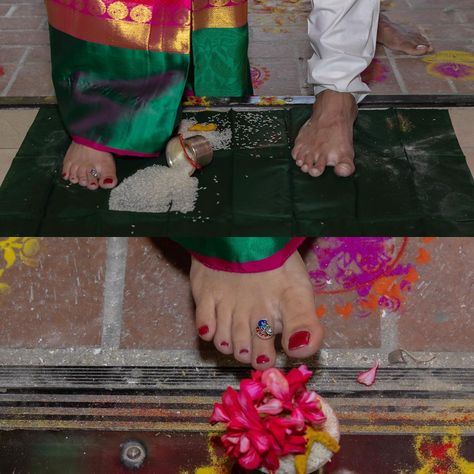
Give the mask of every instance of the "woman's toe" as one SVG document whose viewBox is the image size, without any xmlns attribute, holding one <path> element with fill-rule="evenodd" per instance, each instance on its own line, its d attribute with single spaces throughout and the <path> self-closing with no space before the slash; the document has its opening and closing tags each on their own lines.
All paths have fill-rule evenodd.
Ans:
<svg viewBox="0 0 474 474">
<path fill-rule="evenodd" d="M 79 180 L 78 176 L 79 166 L 75 164 L 72 164 L 69 171 L 68 178 L 70 182 L 74 184 L 78 183 Z"/>
<path fill-rule="evenodd" d="M 206 341 L 211 341 L 214 337 L 216 329 L 216 320 L 215 303 L 211 298 L 207 297 L 199 301 L 196 305 L 196 309 L 195 313 L 196 317 L 196 326 L 197 332 L 200 338 Z"/>
<path fill-rule="evenodd" d="M 106 189 L 110 189 L 114 188 L 117 184 L 117 180 L 115 164 L 112 158 L 111 161 L 102 164 L 100 172 L 100 176 L 99 184 L 101 188 Z"/>
<path fill-rule="evenodd" d="M 248 315 L 244 314 L 234 313 L 232 320 L 232 343 L 235 359 L 243 363 L 249 364 L 251 361 L 251 333 L 248 322 Z"/>
<path fill-rule="evenodd" d="M 216 329 L 214 337 L 214 344 L 217 349 L 222 353 L 228 355 L 233 353 L 232 334 L 231 335 L 232 323 L 232 314 L 231 309 L 227 306 L 222 305 L 218 305 L 216 309 Z"/>
<path fill-rule="evenodd" d="M 78 180 L 78 184 L 83 187 L 85 187 L 88 185 L 88 181 L 87 168 L 83 167 L 80 167 L 78 170 L 77 174 Z"/>
<path fill-rule="evenodd" d="M 282 318 L 283 322 L 282 345 L 286 353 L 291 357 L 303 358 L 308 357 L 316 353 L 322 343 L 323 335 L 323 329 L 315 313 L 314 297 L 312 289 L 310 287 L 304 288 L 294 289 L 286 295 L 282 303 Z"/>
<path fill-rule="evenodd" d="M 274 334 L 269 339 L 264 339 L 258 336 L 256 330 L 259 320 L 255 320 L 255 325 L 251 328 L 252 334 L 252 339 L 251 360 L 252 366 L 256 369 L 260 370 L 275 366 L 276 353 L 274 344 L 275 340 Z M 274 331 L 275 326 L 274 326 L 272 317 L 265 320 Z"/>
</svg>

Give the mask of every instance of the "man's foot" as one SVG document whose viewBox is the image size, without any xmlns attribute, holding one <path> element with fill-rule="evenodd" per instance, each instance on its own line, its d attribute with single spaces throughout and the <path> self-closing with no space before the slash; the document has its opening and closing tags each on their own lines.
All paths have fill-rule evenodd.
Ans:
<svg viewBox="0 0 474 474">
<path fill-rule="evenodd" d="M 325 90 L 319 94 L 313 107 L 312 117 L 303 125 L 295 141 L 295 145 L 292 151 L 292 156 L 302 171 L 316 177 L 321 175 L 327 166 L 334 166 L 336 175 L 345 177 L 351 175 L 355 171 L 353 141 L 353 125 L 357 115 L 357 106 L 353 95 L 349 93 L 337 92 L 330 90 Z"/>
<path fill-rule="evenodd" d="M 306 268 L 298 252 L 295 252 L 281 268 L 261 273 L 246 274 L 214 271 L 193 258 L 190 275 L 193 294 L 196 305 L 196 327 L 201 338 L 206 341 L 213 341 L 216 348 L 223 354 L 233 354 L 238 361 L 251 365 L 257 369 L 264 369 L 274 365 L 276 356 L 273 337 L 266 340 L 260 339 L 256 334 L 256 328 L 259 320 L 266 319 L 276 334 L 282 333 L 282 347 L 290 357 L 304 358 L 313 355 L 318 349 L 322 341 L 323 331 L 315 312 L 314 294 Z"/>
<path fill-rule="evenodd" d="M 115 163 L 113 156 L 109 153 L 100 151 L 72 142 L 64 158 L 62 174 L 63 179 L 70 181 L 73 184 L 78 184 L 92 190 L 98 189 L 98 187 L 109 189 L 113 188 L 117 185 L 117 181 Z M 90 170 L 96 170 L 98 176 L 93 176 Z"/>
<path fill-rule="evenodd" d="M 421 34 L 415 31 L 409 30 L 401 26 L 390 21 L 385 15 L 381 13 L 379 19 L 377 39 L 377 42 L 394 51 L 400 51 L 410 55 L 420 56 L 434 51 L 428 39 Z"/>
</svg>

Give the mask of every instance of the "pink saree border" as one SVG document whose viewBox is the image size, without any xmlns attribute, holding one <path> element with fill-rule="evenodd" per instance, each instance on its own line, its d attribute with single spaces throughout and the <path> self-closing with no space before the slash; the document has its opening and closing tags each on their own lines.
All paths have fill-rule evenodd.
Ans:
<svg viewBox="0 0 474 474">
<path fill-rule="evenodd" d="M 269 257 L 260 260 L 245 262 L 232 262 L 216 257 L 205 256 L 190 250 L 191 255 L 204 265 L 215 270 L 239 273 L 255 273 L 269 271 L 281 267 L 285 262 L 298 248 L 302 244 L 306 238 L 304 237 L 294 237 L 281 249 Z"/>
<path fill-rule="evenodd" d="M 142 157 L 147 158 L 151 158 L 160 156 L 161 152 L 154 153 L 150 154 L 138 152 L 130 151 L 123 150 L 110 147 L 91 141 L 82 137 L 76 136 L 72 136 L 72 140 L 76 143 L 100 151 L 111 153 L 122 156 Z"/>
</svg>

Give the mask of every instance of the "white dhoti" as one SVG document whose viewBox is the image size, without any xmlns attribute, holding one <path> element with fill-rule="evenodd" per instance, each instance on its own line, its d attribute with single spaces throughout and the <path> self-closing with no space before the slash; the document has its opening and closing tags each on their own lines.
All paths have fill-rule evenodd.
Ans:
<svg viewBox="0 0 474 474">
<path fill-rule="evenodd" d="M 368 66 L 372 60 L 375 53 L 380 5 L 380 0 L 311 0 L 312 8 L 308 21 L 308 33 L 314 53 L 308 63 L 308 82 L 315 85 L 315 95 L 326 89 L 342 92 L 351 92 L 359 103 L 370 91 L 368 86 L 362 82 L 360 75 Z"/>
</svg>

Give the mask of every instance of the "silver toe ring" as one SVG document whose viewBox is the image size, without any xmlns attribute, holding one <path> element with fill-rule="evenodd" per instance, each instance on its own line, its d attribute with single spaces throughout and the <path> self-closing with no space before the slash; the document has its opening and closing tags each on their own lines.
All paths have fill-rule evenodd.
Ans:
<svg viewBox="0 0 474 474">
<path fill-rule="evenodd" d="M 98 171 L 95 169 L 93 167 L 90 171 L 90 175 L 95 178 L 98 179 L 99 179 L 100 175 Z"/>
</svg>

